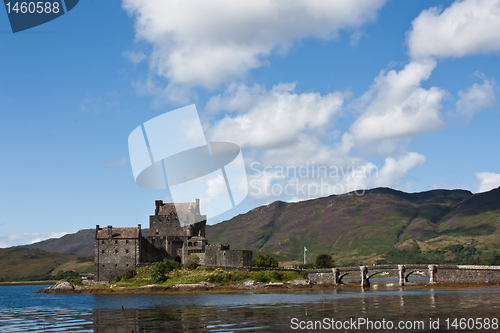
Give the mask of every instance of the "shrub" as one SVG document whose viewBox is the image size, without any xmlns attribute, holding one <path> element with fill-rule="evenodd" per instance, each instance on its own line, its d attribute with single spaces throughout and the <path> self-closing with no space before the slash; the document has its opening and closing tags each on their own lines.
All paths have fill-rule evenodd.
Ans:
<svg viewBox="0 0 500 333">
<path fill-rule="evenodd" d="M 162 262 L 154 264 L 151 269 L 150 275 L 154 283 L 158 283 L 165 282 L 168 278 L 167 274 L 176 269 L 180 269 L 182 267 L 181 266 L 178 262 L 166 259 Z"/>
<path fill-rule="evenodd" d="M 285 282 L 298 279 L 303 277 L 302 275 L 296 272 L 290 271 L 277 271 L 273 270 L 271 271 L 259 271 L 252 273 L 254 281 L 266 283 L 271 281 L 275 282 Z"/>
<path fill-rule="evenodd" d="M 82 282 L 83 281 L 79 278 L 73 277 L 69 277 L 64 280 L 68 282 L 69 282 L 74 285 L 81 285 L 79 286 L 83 285 Z"/>
<path fill-rule="evenodd" d="M 317 256 L 315 264 L 316 268 L 333 268 L 334 266 L 334 261 L 330 254 L 321 254 Z"/>
<path fill-rule="evenodd" d="M 193 270 L 197 268 L 199 265 L 200 259 L 197 254 L 191 253 L 186 259 L 184 265 L 185 268 Z"/>
<path fill-rule="evenodd" d="M 250 272 L 240 271 L 236 271 L 231 274 L 231 281 L 235 282 L 239 282 L 244 281 L 252 277 Z"/>
<path fill-rule="evenodd" d="M 304 264 L 299 264 L 299 269 L 314 269 L 314 265 L 311 263 L 308 263 Z"/>
<path fill-rule="evenodd" d="M 264 255 L 260 254 L 255 258 L 254 258 L 252 262 L 252 266 L 257 267 L 278 267 L 278 261 L 272 257 L 268 254 Z"/>
<path fill-rule="evenodd" d="M 216 269 L 215 268 L 211 266 L 207 266 L 203 269 L 207 272 L 212 272 Z"/>
<path fill-rule="evenodd" d="M 210 274 L 207 279 L 208 282 L 215 283 L 228 283 L 231 279 L 231 274 L 228 272 L 218 269 L 210 273 Z"/>
<path fill-rule="evenodd" d="M 255 281 L 259 282 L 263 282 L 265 283 L 270 281 L 270 279 L 268 275 L 265 271 L 258 271 L 253 273 L 254 279 Z"/>
<path fill-rule="evenodd" d="M 117 276 L 116 281 L 123 281 L 128 280 L 134 278 L 137 274 L 137 272 L 135 268 L 132 268 L 126 272 Z"/>
</svg>

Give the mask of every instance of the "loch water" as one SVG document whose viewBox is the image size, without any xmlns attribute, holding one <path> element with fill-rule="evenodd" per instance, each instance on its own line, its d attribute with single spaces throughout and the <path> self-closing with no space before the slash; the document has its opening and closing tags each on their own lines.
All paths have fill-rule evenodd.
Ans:
<svg viewBox="0 0 500 333">
<path fill-rule="evenodd" d="M 401 332 L 423 331 L 428 332 L 463 331 L 446 325 L 454 319 L 474 320 L 478 318 L 491 320 L 500 318 L 500 287 L 470 287 L 456 288 L 424 285 L 423 283 L 400 288 L 395 280 L 373 281 L 371 287 L 365 289 L 355 285 L 320 289 L 271 290 L 248 291 L 225 293 L 213 291 L 207 292 L 162 293 L 154 294 L 40 294 L 34 292 L 47 286 L 36 285 L 12 286 L 0 286 L 0 332 L 205 332 L 244 332 L 267 331 L 279 332 L 298 331 L 292 328 L 320 321 L 345 321 L 365 318 L 371 321 L 390 321 L 397 326 L 399 321 L 420 321 L 424 323 L 423 329 L 397 330 Z M 500 330 L 490 327 L 486 330 L 473 326 L 464 331 L 495 332 Z M 357 327 L 347 332 L 361 332 L 388 331 Z M 431 327 L 431 321 L 439 320 L 439 329 Z M 323 331 L 347 331 L 343 330 L 331 330 L 322 326 Z M 309 329 L 305 331 L 321 331 L 317 325 L 317 330 Z"/>
</svg>

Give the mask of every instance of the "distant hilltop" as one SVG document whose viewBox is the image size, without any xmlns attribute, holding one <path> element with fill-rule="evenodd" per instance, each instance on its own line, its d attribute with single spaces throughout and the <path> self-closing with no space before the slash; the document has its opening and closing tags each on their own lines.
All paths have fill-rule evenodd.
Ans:
<svg viewBox="0 0 500 333">
<path fill-rule="evenodd" d="M 359 195 L 351 193 L 292 203 L 277 201 L 266 206 L 262 206 L 223 222 L 206 227 L 206 237 L 213 243 L 230 244 L 236 248 L 254 250 L 254 256 L 260 253 L 268 253 L 283 261 L 303 261 L 303 246 L 308 248 L 307 260 L 311 261 L 320 253 L 331 253 L 338 265 L 408 262 L 423 263 L 427 260 L 454 263 L 466 263 L 472 258 L 484 261 L 500 257 L 500 187 L 487 192 L 475 194 L 465 190 L 434 190 L 418 193 L 407 193 L 387 188 L 376 188 Z M 95 229 L 85 229 L 76 233 L 20 247 L 33 249 L 37 248 L 53 252 L 92 255 Z M 143 228 L 143 234 L 148 236 L 148 230 Z"/>
</svg>

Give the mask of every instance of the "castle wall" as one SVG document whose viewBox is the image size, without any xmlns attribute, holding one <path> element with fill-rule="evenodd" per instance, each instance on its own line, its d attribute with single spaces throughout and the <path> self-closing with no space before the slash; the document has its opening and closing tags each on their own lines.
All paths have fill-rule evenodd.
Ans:
<svg viewBox="0 0 500 333">
<path fill-rule="evenodd" d="M 140 262 L 157 262 L 165 260 L 163 259 L 168 259 L 172 260 L 172 258 L 169 254 L 166 249 L 166 237 L 153 237 L 144 237 L 141 245 L 140 258 Z"/>
<path fill-rule="evenodd" d="M 204 266 L 214 266 L 237 267 L 252 267 L 252 251 L 248 250 L 223 250 L 219 247 L 213 246 L 209 246 L 205 248 L 205 253 L 203 257 L 199 255 L 200 259 L 200 264 Z"/>
<path fill-rule="evenodd" d="M 186 230 L 182 227 L 180 225 L 179 221 L 175 215 L 157 215 L 153 216 L 150 216 L 150 237 L 157 236 L 176 236 L 187 235 Z"/>
<path fill-rule="evenodd" d="M 185 251 L 185 249 L 184 245 L 188 238 L 187 236 L 170 236 L 168 237 L 167 238 L 167 250 L 173 260 L 175 260 L 181 263 L 184 263 L 185 256 L 187 256 L 187 251 Z"/>
<path fill-rule="evenodd" d="M 130 269 L 135 267 L 139 262 L 140 244 L 141 243 L 140 239 L 114 239 L 96 239 L 94 244 L 95 254 L 94 258 L 95 270 L 95 280 L 99 281 L 110 280 L 114 280 L 119 274 L 123 274 Z"/>
<path fill-rule="evenodd" d="M 208 246 L 205 238 L 206 215 L 200 215 L 198 198 L 195 203 L 165 204 L 160 200 L 156 201 L 155 215 L 150 216 L 150 236 L 142 237 L 140 224 L 135 228 L 114 228 L 110 226 L 104 229 L 96 225 L 95 248 L 95 279 L 99 281 L 116 279 L 117 275 L 123 274 L 128 270 L 142 264 L 160 262 L 166 259 L 173 260 L 184 263 L 189 254 L 194 253 L 200 257 L 200 264 L 206 266 L 251 267 L 252 261 L 252 251 L 246 250 L 231 251 L 228 245 L 216 245 Z M 201 221 L 182 227 L 178 216 L 189 221 Z"/>
</svg>

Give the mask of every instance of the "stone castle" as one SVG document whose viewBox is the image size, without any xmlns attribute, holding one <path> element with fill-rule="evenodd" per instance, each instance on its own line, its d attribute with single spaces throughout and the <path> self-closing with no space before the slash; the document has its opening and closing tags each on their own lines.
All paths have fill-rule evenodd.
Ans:
<svg viewBox="0 0 500 333">
<path fill-rule="evenodd" d="M 205 237 L 206 215 L 200 215 L 199 199 L 194 203 L 183 203 L 179 204 L 167 203 L 157 199 L 155 214 L 150 216 L 149 236 L 142 236 L 141 224 L 136 228 L 117 228 L 110 226 L 101 229 L 97 224 L 94 245 L 95 277 L 96 281 L 114 280 L 118 275 L 124 273 L 130 269 L 140 266 L 162 261 L 165 259 L 174 260 L 180 263 L 184 263 L 188 256 L 194 253 L 200 258 L 200 266 L 239 267 L 250 267 L 252 263 L 252 250 L 230 250 L 229 245 L 211 245 Z"/>
</svg>

